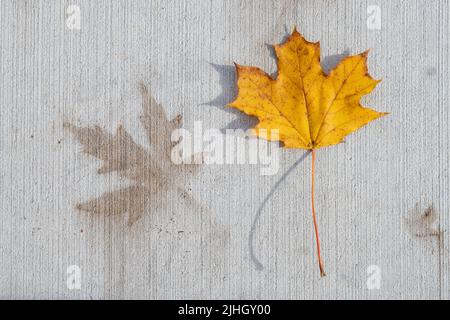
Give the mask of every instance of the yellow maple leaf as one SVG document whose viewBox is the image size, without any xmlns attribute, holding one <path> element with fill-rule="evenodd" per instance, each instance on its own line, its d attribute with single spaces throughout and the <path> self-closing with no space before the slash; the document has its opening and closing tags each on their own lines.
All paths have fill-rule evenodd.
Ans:
<svg viewBox="0 0 450 320">
<path fill-rule="evenodd" d="M 329 74 L 325 74 L 320 64 L 320 47 L 319 42 L 315 43 L 309 42 L 295 29 L 285 43 L 274 46 L 277 58 L 278 74 L 275 80 L 259 68 L 243 66 L 236 64 L 238 96 L 228 105 L 260 119 L 253 132 L 261 138 L 269 140 L 282 141 L 287 148 L 299 148 L 312 150 L 312 207 L 321 275 L 325 275 L 323 270 L 314 205 L 314 172 L 315 150 L 322 147 L 338 144 L 343 141 L 344 137 L 372 121 L 386 114 L 362 106 L 360 102 L 361 97 L 371 92 L 380 81 L 374 79 L 368 74 L 367 63 L 368 50 L 358 55 L 345 57 Z M 275 129 L 279 132 L 275 135 L 270 133 Z"/>
<path fill-rule="evenodd" d="M 336 144 L 342 141 L 345 136 L 374 120 L 386 114 L 362 107 L 359 98 L 371 92 L 380 80 L 375 80 L 368 74 L 366 62 L 368 51 L 343 59 L 329 75 L 325 74 L 320 64 L 320 48 L 319 43 L 307 42 L 295 28 L 291 35 L 284 44 L 274 46 L 278 61 L 278 75 L 275 80 L 259 68 L 236 65 L 237 75 L 238 96 L 229 106 L 236 108 L 250 115 L 258 117 L 259 122 L 255 129 L 255 134 L 265 138 L 258 129 L 279 129 L 279 140 L 283 141 L 285 147 L 292 148 L 315 149 Z"/>
</svg>

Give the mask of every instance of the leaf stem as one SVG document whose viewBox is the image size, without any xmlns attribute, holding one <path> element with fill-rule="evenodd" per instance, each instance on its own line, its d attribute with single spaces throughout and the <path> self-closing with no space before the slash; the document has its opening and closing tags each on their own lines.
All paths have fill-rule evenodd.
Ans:
<svg viewBox="0 0 450 320">
<path fill-rule="evenodd" d="M 311 174 L 312 172 L 311 181 L 311 204 L 312 212 L 314 227 L 316 241 L 318 260 L 320 272 L 320 276 L 322 277 L 326 276 L 325 272 L 324 271 L 324 265 L 321 257 L 320 246 L 320 242 L 318 228 L 316 217 L 314 201 L 314 189 L 315 167 L 315 149 L 312 149 L 312 165 L 311 170 L 312 168 Z"/>
</svg>

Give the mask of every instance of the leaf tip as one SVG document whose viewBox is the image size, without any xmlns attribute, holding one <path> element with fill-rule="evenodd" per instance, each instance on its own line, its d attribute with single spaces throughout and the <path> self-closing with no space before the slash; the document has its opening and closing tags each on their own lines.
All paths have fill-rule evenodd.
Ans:
<svg viewBox="0 0 450 320">
<path fill-rule="evenodd" d="M 237 73 L 239 76 L 240 71 L 244 68 L 244 66 L 237 63 L 238 62 L 233 62 L 234 65 Z"/>
<path fill-rule="evenodd" d="M 72 125 L 71 123 L 65 121 L 64 123 L 63 121 L 63 128 L 69 130 L 71 129 Z"/>
<path fill-rule="evenodd" d="M 116 130 L 116 135 L 121 135 L 124 131 L 123 125 L 121 124 L 119 124 Z"/>
<path fill-rule="evenodd" d="M 76 203 L 75 209 L 81 211 L 87 211 L 84 205 L 85 204 L 79 203 L 77 205 Z"/>
<path fill-rule="evenodd" d="M 140 81 L 139 81 L 138 85 L 140 92 L 143 97 L 146 97 L 150 95 L 149 89 L 148 88 L 142 80 Z"/>
<path fill-rule="evenodd" d="M 296 26 L 294 26 L 294 28 L 292 32 L 287 41 L 291 40 L 295 38 L 299 38 L 297 37 L 304 39 L 303 35 L 298 31 Z"/>
<path fill-rule="evenodd" d="M 226 107 L 233 108 L 237 108 L 237 107 L 236 103 L 235 105 L 236 99 L 231 102 L 225 105 Z"/>
</svg>

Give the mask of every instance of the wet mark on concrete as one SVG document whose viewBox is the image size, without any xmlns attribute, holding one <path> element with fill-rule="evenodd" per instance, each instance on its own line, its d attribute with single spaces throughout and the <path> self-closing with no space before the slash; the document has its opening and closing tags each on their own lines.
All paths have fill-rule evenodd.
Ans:
<svg viewBox="0 0 450 320">
<path fill-rule="evenodd" d="M 125 281 L 126 243 L 135 236 L 142 241 L 143 237 L 163 246 L 168 253 L 162 257 L 155 252 L 150 254 L 149 262 L 152 266 L 149 276 L 156 280 L 158 270 L 157 265 L 164 264 L 169 271 L 172 265 L 185 266 L 201 272 L 205 269 L 220 274 L 225 256 L 225 251 L 230 235 L 228 228 L 216 220 L 212 213 L 193 196 L 189 183 L 200 170 L 201 165 L 195 164 L 175 165 L 170 158 L 171 149 L 181 141 L 171 142 L 170 137 L 174 129 L 181 127 L 181 116 L 168 120 L 162 106 L 155 101 L 148 88 L 141 83 L 142 109 L 140 121 L 149 141 L 149 148 L 145 148 L 134 142 L 131 136 L 124 128 L 120 127 L 112 134 L 99 127 L 79 127 L 69 123 L 64 124 L 65 128 L 72 133 L 81 146 L 83 153 L 101 161 L 101 166 L 98 170 L 98 174 L 114 174 L 132 183 L 129 186 L 108 192 L 77 205 L 78 210 L 89 213 L 93 216 L 102 215 L 126 219 L 129 226 L 145 214 L 151 214 L 150 233 L 146 233 L 148 226 L 136 223 L 126 240 L 122 236 L 127 230 L 112 228 L 111 223 L 114 219 L 109 219 L 105 249 L 105 258 L 109 263 L 110 276 L 118 279 L 114 290 L 122 293 Z M 195 250 L 185 250 L 186 243 L 195 244 Z M 90 238 L 91 230 L 86 230 L 83 234 Z M 133 233 L 141 229 L 143 233 Z M 113 240 L 123 238 L 123 242 Z M 123 263 L 116 264 L 119 258 Z"/>
<path fill-rule="evenodd" d="M 417 202 L 409 217 L 406 221 L 408 229 L 411 233 L 412 237 L 425 244 L 432 254 L 438 253 L 440 256 L 444 251 L 448 253 L 444 245 L 444 236 L 445 230 L 443 230 L 440 221 L 439 213 L 432 203 L 427 206 L 420 206 Z"/>
<path fill-rule="evenodd" d="M 188 205 L 201 212 L 207 210 L 197 202 L 184 186 L 187 180 L 197 172 L 199 164 L 185 164 L 177 165 L 172 162 L 170 158 L 171 149 L 181 141 L 172 142 L 170 138 L 173 130 L 181 128 L 182 120 L 181 114 L 171 120 L 167 119 L 164 109 L 152 96 L 147 87 L 141 83 L 140 87 L 142 98 L 142 113 L 140 119 L 151 148 L 150 152 L 135 143 L 132 137 L 123 127 L 119 127 L 114 135 L 97 126 L 93 127 L 78 127 L 70 123 L 65 123 L 64 127 L 69 130 L 83 147 L 82 152 L 102 161 L 102 165 L 98 170 L 98 174 L 109 174 L 114 173 L 132 182 L 131 186 L 105 193 L 86 202 L 77 204 L 76 209 L 95 214 L 128 214 L 127 221 L 130 226 L 141 217 L 144 212 L 156 210 L 161 204 L 162 198 L 166 197 L 169 191 L 175 191 Z"/>
<path fill-rule="evenodd" d="M 426 72 L 428 76 L 432 76 L 436 74 L 437 73 L 437 69 L 434 67 L 428 67 L 426 71 Z"/>
<path fill-rule="evenodd" d="M 416 205 L 411 218 L 408 222 L 412 233 L 414 237 L 421 238 L 426 238 L 435 237 L 439 239 L 441 237 L 442 233 L 440 229 L 439 219 L 439 215 L 432 203 L 423 210 L 420 210 L 418 204 Z"/>
</svg>

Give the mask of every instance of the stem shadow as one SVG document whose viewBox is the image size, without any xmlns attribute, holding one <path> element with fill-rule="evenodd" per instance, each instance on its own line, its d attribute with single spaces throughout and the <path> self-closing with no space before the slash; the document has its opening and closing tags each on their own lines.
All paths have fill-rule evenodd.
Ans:
<svg viewBox="0 0 450 320">
<path fill-rule="evenodd" d="M 304 161 L 311 152 L 312 151 L 308 151 L 302 155 L 281 177 L 275 184 L 270 191 L 266 196 L 260 205 L 257 211 L 250 230 L 248 243 L 249 247 L 250 257 L 255 266 L 257 270 L 263 270 L 264 268 L 262 264 L 258 259 L 255 254 L 254 249 L 254 237 L 257 224 L 258 223 L 264 208 L 269 199 L 270 199 L 281 184 L 287 177 L 297 166 L 299 164 Z"/>
</svg>

